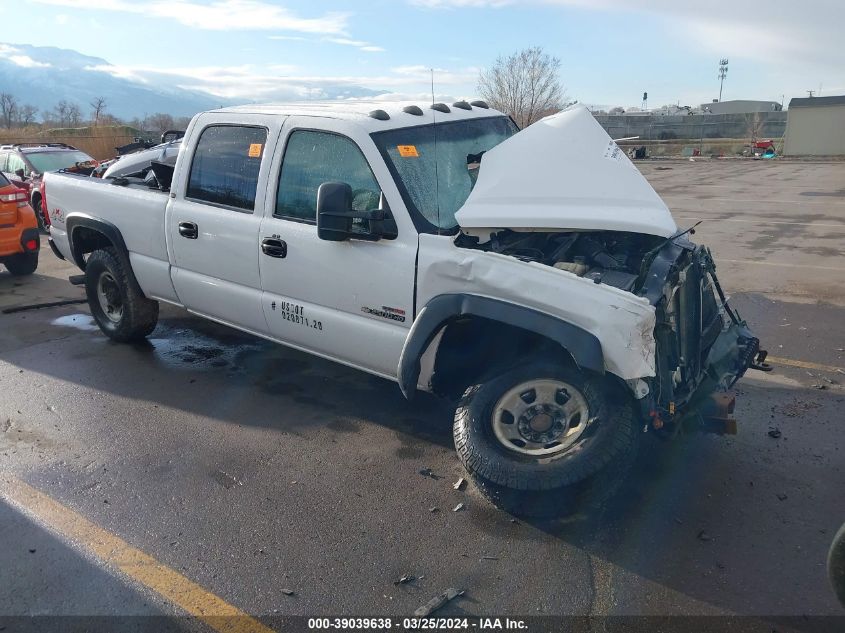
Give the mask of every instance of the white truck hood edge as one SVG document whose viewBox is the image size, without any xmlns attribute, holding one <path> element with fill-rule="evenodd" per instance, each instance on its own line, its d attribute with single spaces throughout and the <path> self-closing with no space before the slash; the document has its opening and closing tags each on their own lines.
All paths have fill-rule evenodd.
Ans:
<svg viewBox="0 0 845 633">
<path fill-rule="evenodd" d="M 575 106 L 534 123 L 484 154 L 476 184 L 462 208 L 455 215 L 461 228 L 489 228 L 627 231 L 669 237 L 678 230 L 668 208 L 644 177 L 584 106 Z"/>
</svg>

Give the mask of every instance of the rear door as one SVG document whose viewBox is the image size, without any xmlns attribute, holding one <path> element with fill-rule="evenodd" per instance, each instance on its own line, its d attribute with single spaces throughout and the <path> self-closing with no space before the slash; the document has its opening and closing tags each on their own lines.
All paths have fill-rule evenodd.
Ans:
<svg viewBox="0 0 845 633">
<path fill-rule="evenodd" d="M 173 284 L 180 302 L 191 311 L 252 332 L 266 334 L 267 328 L 261 306 L 261 293 L 258 262 L 258 235 L 265 195 L 267 175 L 274 145 L 284 118 L 261 115 L 237 114 L 238 124 L 232 123 L 232 115 L 210 113 L 200 117 L 191 133 L 189 145 L 183 148 L 186 163 L 180 166 L 166 218 L 168 246 Z"/>
<path fill-rule="evenodd" d="M 386 377 L 395 378 L 399 357 L 413 318 L 413 303 L 418 237 L 394 183 L 370 137 L 342 120 L 321 119 L 319 131 L 307 117 L 290 117 L 286 123 L 270 177 L 266 216 L 260 231 L 261 242 L 284 243 L 284 252 L 271 248 L 259 255 L 263 294 L 263 307 L 271 335 L 286 343 Z M 378 208 L 380 192 L 384 192 L 396 224 L 393 234 L 376 241 L 350 240 L 336 243 L 317 238 L 316 202 L 319 185 L 332 180 L 350 184 L 353 190 L 353 208 L 362 211 Z"/>
</svg>

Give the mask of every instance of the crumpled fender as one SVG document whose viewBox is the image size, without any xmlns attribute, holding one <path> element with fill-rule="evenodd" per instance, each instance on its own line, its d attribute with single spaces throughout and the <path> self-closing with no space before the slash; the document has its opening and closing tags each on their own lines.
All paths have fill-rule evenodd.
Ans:
<svg viewBox="0 0 845 633">
<path fill-rule="evenodd" d="M 445 294 L 432 298 L 419 313 L 405 342 L 398 366 L 398 381 L 403 394 L 409 400 L 415 392 L 421 369 L 420 359 L 435 337 L 449 322 L 461 316 L 471 315 L 486 318 L 534 332 L 558 343 L 569 352 L 579 367 L 604 374 L 604 360 L 600 341 L 596 336 L 577 326 L 547 314 L 521 306 L 494 299 L 468 294 Z"/>
</svg>

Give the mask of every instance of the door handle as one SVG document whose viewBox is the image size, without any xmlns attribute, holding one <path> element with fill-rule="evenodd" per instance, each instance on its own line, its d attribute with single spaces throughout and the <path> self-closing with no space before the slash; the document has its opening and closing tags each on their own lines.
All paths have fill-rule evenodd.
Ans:
<svg viewBox="0 0 845 633">
<path fill-rule="evenodd" d="M 266 255 L 277 258 L 285 258 L 287 254 L 287 244 L 283 240 L 275 238 L 265 238 L 261 243 L 261 250 Z"/>
<path fill-rule="evenodd" d="M 196 223 L 190 222 L 179 222 L 178 227 L 179 234 L 184 237 L 190 239 L 198 239 L 198 227 Z"/>
</svg>

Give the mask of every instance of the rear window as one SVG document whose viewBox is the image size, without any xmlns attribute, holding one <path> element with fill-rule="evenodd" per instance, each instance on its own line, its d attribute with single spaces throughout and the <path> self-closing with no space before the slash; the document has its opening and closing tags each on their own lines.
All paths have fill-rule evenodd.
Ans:
<svg viewBox="0 0 845 633">
<path fill-rule="evenodd" d="M 29 161 L 37 172 L 42 173 L 46 173 L 74 167 L 79 163 L 88 163 L 93 160 L 89 155 L 81 151 L 74 151 L 62 150 L 53 152 L 47 151 L 29 152 L 25 155 Z M 21 159 L 19 167 L 24 168 L 26 167 Z"/>
<path fill-rule="evenodd" d="M 252 212 L 254 208 L 260 167 L 268 131 L 264 128 L 240 126 L 217 125 L 208 127 L 201 134 L 193 158 L 186 196 L 191 199 Z"/>
</svg>

